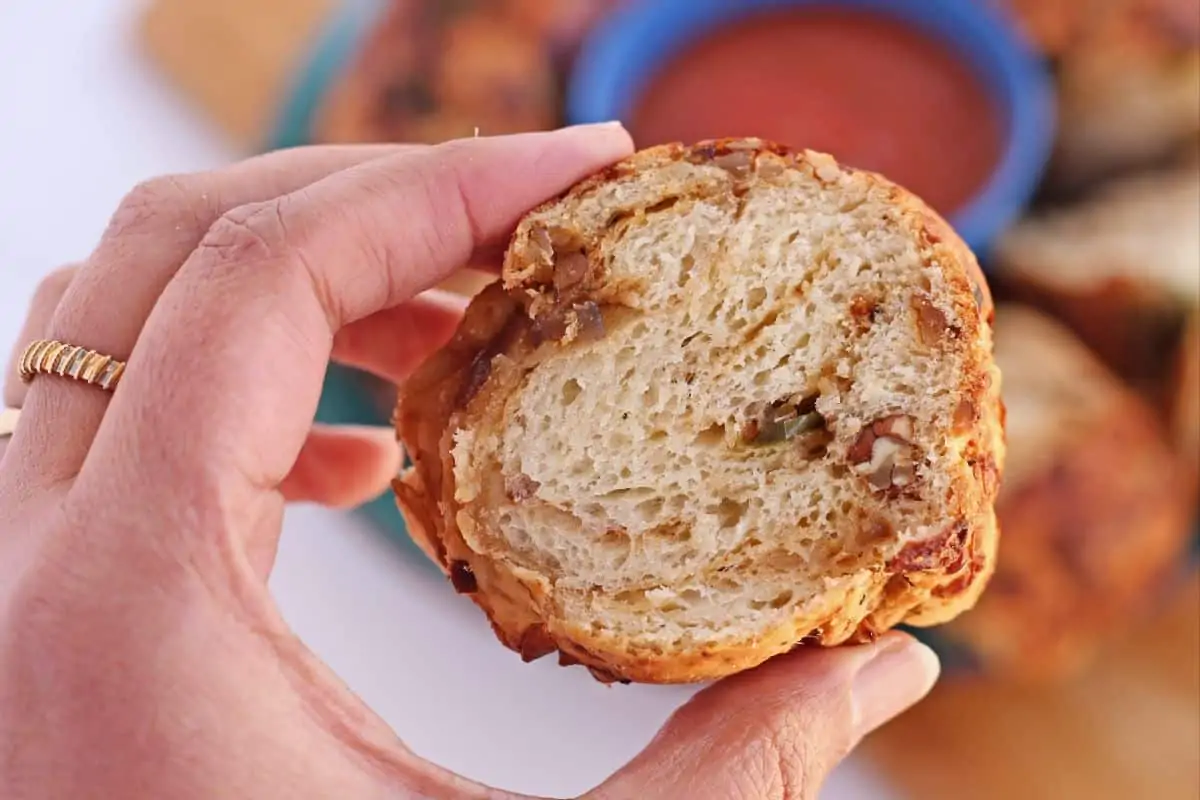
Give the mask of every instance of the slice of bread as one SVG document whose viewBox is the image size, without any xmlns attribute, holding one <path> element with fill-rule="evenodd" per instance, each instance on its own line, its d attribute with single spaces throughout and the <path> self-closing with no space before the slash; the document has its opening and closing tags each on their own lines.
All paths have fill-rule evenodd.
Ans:
<svg viewBox="0 0 1200 800">
<path fill-rule="evenodd" d="M 559 650 L 561 663 L 583 663 L 601 680 L 680 682 L 715 678 L 750 667 L 803 641 L 829 645 L 870 638 L 899 623 L 942 623 L 973 604 L 991 571 L 997 535 L 993 506 L 1004 453 L 999 375 L 991 357 L 991 297 L 973 256 L 945 223 L 916 198 L 878 176 L 841 167 L 827 154 L 790 151 L 756 139 L 645 149 L 525 216 L 510 242 L 501 279 L 474 300 L 455 339 L 403 387 L 395 423 L 415 466 L 395 486 L 412 534 L 454 583 L 486 611 L 500 640 L 529 660 Z"/>
<path fill-rule="evenodd" d="M 1003 372 L 1008 456 L 997 510 L 1004 535 L 994 577 L 977 606 L 938 633 L 967 642 L 989 672 L 1010 677 L 1044 680 L 1065 677 L 1088 663 L 1106 641 L 1137 622 L 1146 609 L 1185 567 L 1184 553 L 1193 534 L 1192 507 L 1177 460 L 1164 439 L 1162 428 L 1146 401 L 1124 385 L 1062 324 L 1028 307 L 1001 304 L 996 316 L 995 357 Z"/>
</svg>

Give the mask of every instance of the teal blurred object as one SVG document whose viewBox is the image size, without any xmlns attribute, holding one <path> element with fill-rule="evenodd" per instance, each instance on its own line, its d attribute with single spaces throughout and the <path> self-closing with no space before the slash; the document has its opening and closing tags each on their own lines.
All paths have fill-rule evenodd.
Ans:
<svg viewBox="0 0 1200 800">
<path fill-rule="evenodd" d="M 275 126 L 263 149 L 274 150 L 303 145 L 310 142 L 313 119 L 328 88 L 339 78 L 359 44 L 386 7 L 384 0 L 342 0 L 310 48 L 310 52 L 278 112 Z M 361 372 L 330 363 L 327 371 L 315 421 L 328 424 L 390 425 L 390 413 L 375 403 L 371 377 Z M 390 489 L 356 510 L 422 562 L 429 563 L 409 537 L 402 517 Z"/>
<path fill-rule="evenodd" d="M 349 66 L 353 55 L 387 7 L 384 0 L 340 0 L 329 18 L 311 45 L 308 57 L 292 82 L 291 87 L 276 115 L 274 124 L 263 149 L 272 150 L 299 146 L 310 143 L 314 119 L 327 92 Z"/>
<path fill-rule="evenodd" d="M 390 425 L 390 416 L 374 400 L 371 383 L 374 379 L 357 371 L 331 363 L 327 371 L 316 417 L 317 422 L 329 424 L 353 424 Z M 410 538 L 390 489 L 357 510 L 413 555 L 428 563 L 424 556 Z"/>
</svg>

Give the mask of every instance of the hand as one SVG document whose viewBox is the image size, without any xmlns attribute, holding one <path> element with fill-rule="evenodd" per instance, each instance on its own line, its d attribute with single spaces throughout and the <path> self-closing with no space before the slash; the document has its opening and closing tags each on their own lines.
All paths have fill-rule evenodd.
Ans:
<svg viewBox="0 0 1200 800">
<path fill-rule="evenodd" d="M 428 290 L 467 262 L 492 259 L 522 212 L 632 150 L 628 135 L 617 126 L 593 126 L 550 133 L 458 141 L 439 146 L 315 147 L 267 154 L 215 172 L 154 180 L 130 193 L 86 262 L 51 276 L 40 288 L 17 349 L 33 338 L 55 338 L 129 360 L 115 393 L 54 376 L 36 376 L 28 386 L 8 372 L 4 404 L 24 408 L 17 431 L 0 457 L 0 783 L 5 798 L 236 798 L 509 797 L 428 764 L 410 752 L 285 625 L 266 588 L 288 499 L 347 506 L 378 494 L 398 468 L 398 449 L 389 432 L 311 426 L 329 358 L 398 380 L 449 337 L 462 311 L 458 303 Z M 933 654 L 897 633 L 866 647 L 800 651 L 707 689 L 675 714 L 643 754 L 588 796 L 596 798 L 807 798 L 860 737 L 925 694 L 937 673 Z"/>
</svg>

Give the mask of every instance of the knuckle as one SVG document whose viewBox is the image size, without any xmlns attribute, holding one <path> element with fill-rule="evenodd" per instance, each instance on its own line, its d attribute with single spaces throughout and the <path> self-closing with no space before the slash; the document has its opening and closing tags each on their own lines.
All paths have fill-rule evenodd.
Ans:
<svg viewBox="0 0 1200 800">
<path fill-rule="evenodd" d="M 315 269 L 305 253 L 304 231 L 289 223 L 285 197 L 244 206 L 228 211 L 212 225 L 199 244 L 198 250 L 206 255 L 205 268 L 207 272 L 242 272 L 247 264 L 255 264 L 262 268 L 256 269 L 255 279 L 269 285 L 276 296 L 282 296 L 301 283 L 311 288 L 329 318 L 335 318 L 341 312 L 336 303 L 337 293 L 323 270 Z"/>
<path fill-rule="evenodd" d="M 286 260 L 294 257 L 276 200 L 235 207 L 224 214 L 206 231 L 197 249 L 219 263 L 233 263 Z"/>
<path fill-rule="evenodd" d="M 165 221 L 176 225 L 182 217 L 195 217 L 193 193 L 191 179 L 181 175 L 169 175 L 152 178 L 138 183 L 121 200 L 111 219 L 106 233 L 107 237 L 119 236 L 151 226 L 157 226 Z"/>
</svg>

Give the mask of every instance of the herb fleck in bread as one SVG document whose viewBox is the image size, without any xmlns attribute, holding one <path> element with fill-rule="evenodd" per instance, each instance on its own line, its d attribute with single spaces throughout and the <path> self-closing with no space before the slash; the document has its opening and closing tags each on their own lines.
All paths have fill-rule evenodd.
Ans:
<svg viewBox="0 0 1200 800">
<path fill-rule="evenodd" d="M 976 607 L 947 626 L 943 633 L 967 642 L 992 672 L 1027 679 L 1060 678 L 1086 665 L 1103 642 L 1135 623 L 1179 568 L 1192 532 L 1191 499 L 1183 489 L 1184 477 L 1152 409 L 1134 392 L 1123 385 L 1065 326 L 1029 308 L 1003 305 L 997 311 L 995 353 L 1003 373 L 1008 453 L 1004 483 L 997 508 L 1004 535 L 994 579 Z"/>
<path fill-rule="evenodd" d="M 991 356 L 991 298 L 973 257 L 947 225 L 916 198 L 874 174 L 851 171 L 819 152 L 794 152 L 755 139 L 643 150 L 527 215 L 510 241 L 501 279 L 474 300 L 455 339 L 403 387 L 395 423 L 415 466 L 394 487 L 412 534 L 455 584 L 486 611 L 500 640 L 529 660 L 558 650 L 561 663 L 583 663 L 601 680 L 680 682 L 714 678 L 749 668 L 804 641 L 829 645 L 870 638 L 895 624 L 940 624 L 972 605 L 991 571 L 997 536 L 993 507 L 1004 453 L 999 377 Z"/>
</svg>

